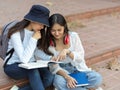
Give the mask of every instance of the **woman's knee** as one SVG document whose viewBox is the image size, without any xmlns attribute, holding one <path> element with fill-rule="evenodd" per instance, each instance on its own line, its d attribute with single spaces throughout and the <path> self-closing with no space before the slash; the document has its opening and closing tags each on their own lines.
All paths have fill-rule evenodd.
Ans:
<svg viewBox="0 0 120 90">
<path fill-rule="evenodd" d="M 88 72 L 88 77 L 91 87 L 97 87 L 101 85 L 102 81 L 102 77 L 98 72 L 92 71 L 89 73 Z"/>
<path fill-rule="evenodd" d="M 96 71 L 95 79 L 96 83 L 95 84 L 96 87 L 101 85 L 102 81 L 102 76 L 98 73 Z"/>
<path fill-rule="evenodd" d="M 27 78 L 27 70 L 24 69 L 19 67 L 18 66 L 17 64 L 13 64 L 13 65 L 6 66 L 4 69 L 4 72 L 10 77 L 17 80 L 20 79 Z"/>
<path fill-rule="evenodd" d="M 66 88 L 67 87 L 66 82 L 66 81 L 63 77 L 59 75 L 55 75 L 55 76 L 54 80 L 53 85 L 58 88 Z"/>
</svg>

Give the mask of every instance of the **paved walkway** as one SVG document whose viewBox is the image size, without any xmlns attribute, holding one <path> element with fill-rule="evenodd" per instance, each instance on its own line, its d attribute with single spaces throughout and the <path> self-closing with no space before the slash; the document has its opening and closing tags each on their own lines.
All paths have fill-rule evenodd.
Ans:
<svg viewBox="0 0 120 90">
<path fill-rule="evenodd" d="M 112 14 L 101 16 L 96 17 L 94 18 L 83 20 L 79 20 L 75 22 L 75 21 L 70 25 L 72 25 L 74 29 L 71 30 L 75 31 L 74 30 L 78 32 L 80 36 L 83 43 L 83 45 L 85 49 L 86 54 L 85 57 L 88 58 L 94 57 L 98 55 L 100 55 L 104 53 L 106 53 L 110 51 L 116 50 L 120 48 L 120 14 L 118 13 L 112 13 Z M 79 28 L 75 28 L 76 25 Z"/>
<path fill-rule="evenodd" d="M 114 58 L 111 58 L 107 59 L 105 61 L 101 62 L 98 63 L 93 65 L 92 67 L 91 65 L 92 68 L 100 73 L 101 73 L 101 74 L 103 77 L 103 82 L 102 86 L 103 90 L 120 90 L 120 71 L 118 71 L 107 69 L 107 65 L 109 65 L 107 63 L 112 60 L 114 60 Z M 118 56 L 119 62 L 120 60 L 120 56 Z"/>
<path fill-rule="evenodd" d="M 62 1 L 54 0 L 50 0 L 48 3 L 48 0 L 27 0 L 21 1 L 11 0 L 13 1 L 7 0 L 5 2 L 2 0 L 0 0 L 1 1 L 0 6 L 1 9 L 0 14 L 1 15 L 0 20 L 0 27 L 4 25 L 6 23 L 16 19 L 22 19 L 23 17 L 28 11 L 32 4 L 41 4 L 49 8 L 51 12 L 51 14 L 57 12 L 61 13 L 66 16 L 70 15 L 75 14 L 92 11 L 109 8 L 120 6 L 120 1 L 118 0 L 75 0 L 77 1 L 69 0 L 60 0 Z M 119 25 L 120 21 L 119 18 L 119 14 L 115 13 L 113 13 L 110 15 L 100 16 L 95 18 L 84 20 L 78 20 L 77 22 L 75 21 L 71 24 L 75 27 L 73 28 L 78 27 L 77 29 L 76 30 L 80 35 L 81 39 L 82 39 L 83 43 L 86 53 L 86 58 L 90 58 L 109 51 L 116 49 L 118 49 L 120 43 L 118 42 L 120 37 L 119 34 L 119 30 L 120 26 Z M 73 24 L 79 24 L 76 26 Z M 81 26 L 82 24 L 84 26 Z M 78 26 L 80 26 L 79 28 Z"/>
<path fill-rule="evenodd" d="M 118 12 L 116 13 L 112 13 L 108 15 L 105 15 L 92 18 L 88 19 L 74 21 L 69 23 L 69 26 L 71 30 L 78 32 L 82 41 L 85 51 L 85 58 L 87 59 L 102 55 L 102 54 L 116 50 L 120 49 L 120 41 L 119 43 L 120 37 L 120 13 Z M 0 0 L 1 4 L 0 2 L 0 27 L 4 25 L 4 24 L 17 18 L 18 19 L 22 19 L 31 6 L 31 5 L 36 4 L 41 4 L 48 7 L 50 10 L 52 15 L 52 13 L 54 13 L 58 12 L 61 13 L 66 16 L 76 14 L 92 11 L 102 9 L 115 7 L 120 6 L 120 0 L 74 0 L 60 0 L 62 1 L 56 0 L 47 0 L 23 0 L 9 0 L 3 1 L 5 0 Z M 93 65 L 92 67 L 95 69 L 96 69 L 103 75 L 103 79 L 104 79 L 102 87 L 105 89 L 103 90 L 119 90 L 120 86 L 119 82 L 120 80 L 119 78 L 120 72 L 112 71 L 105 68 L 102 68 L 106 63 L 109 60 L 111 60 L 111 58 L 109 59 L 107 59 L 103 62 L 98 63 Z M 7 81 L 6 77 L 2 71 L 1 75 L 2 74 L 0 78 L 0 82 L 4 82 L 2 83 L 0 83 L 1 84 L 10 82 L 11 81 Z M 120 50 L 116 53 L 120 54 Z M 92 61 L 91 59 L 90 63 Z"/>
<path fill-rule="evenodd" d="M 120 6 L 120 4 L 119 0 L 74 0 L 76 1 L 72 0 L 16 0 L 18 1 L 14 0 L 0 0 L 1 4 L 0 2 L 0 27 L 6 23 L 15 19 L 16 19 L 16 18 L 21 20 L 23 17 L 28 11 L 33 4 L 41 4 L 49 8 L 51 12 L 51 14 L 56 12 L 61 13 L 66 16 L 68 15 L 80 13 L 91 11 L 107 8 L 112 7 Z"/>
<path fill-rule="evenodd" d="M 103 90 L 120 90 L 120 81 L 119 74 L 120 76 L 120 71 L 111 70 L 107 69 L 108 62 L 114 59 L 112 54 L 116 54 L 112 51 L 120 49 L 120 24 L 120 13 L 112 13 L 112 14 L 100 16 L 89 19 L 79 20 L 75 22 L 75 21 L 70 24 L 72 27 L 70 28 L 74 31 L 78 32 L 81 38 L 85 51 L 85 58 L 88 59 L 89 63 L 88 64 L 93 62 L 93 63 L 98 61 L 102 61 L 102 62 L 97 63 L 92 66 L 90 65 L 93 69 L 99 72 L 103 77 L 103 82 L 102 86 Z M 106 53 L 109 52 L 106 56 L 109 59 L 105 59 L 104 61 L 101 60 L 104 59 L 102 56 L 105 52 Z M 98 57 L 94 59 L 94 61 L 87 58 L 92 58 L 94 57 Z M 120 56 L 119 56 L 118 60 L 120 61 Z M 118 53 L 120 55 L 119 50 Z M 74 27 L 77 26 L 77 28 Z"/>
</svg>

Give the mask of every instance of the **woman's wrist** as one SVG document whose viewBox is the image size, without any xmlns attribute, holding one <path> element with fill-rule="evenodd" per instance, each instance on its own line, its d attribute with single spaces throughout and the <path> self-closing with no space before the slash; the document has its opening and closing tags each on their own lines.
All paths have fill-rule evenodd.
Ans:
<svg viewBox="0 0 120 90">
<path fill-rule="evenodd" d="M 66 75 L 63 77 L 67 80 L 69 77 L 70 76 Z"/>
<path fill-rule="evenodd" d="M 74 59 L 74 55 L 72 51 L 70 49 L 69 52 L 66 54 L 73 60 Z"/>
<path fill-rule="evenodd" d="M 72 53 L 71 52 L 69 49 L 68 55 Z"/>
<path fill-rule="evenodd" d="M 71 52 L 68 48 L 67 55 L 70 55 L 71 53 Z"/>
</svg>

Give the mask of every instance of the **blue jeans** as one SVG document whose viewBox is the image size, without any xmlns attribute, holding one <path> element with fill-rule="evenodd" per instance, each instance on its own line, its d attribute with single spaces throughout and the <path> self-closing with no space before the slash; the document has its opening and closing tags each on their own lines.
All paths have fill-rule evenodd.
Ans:
<svg viewBox="0 0 120 90">
<path fill-rule="evenodd" d="M 49 86 L 53 85 L 54 75 L 47 69 L 49 68 L 39 68 L 39 71 L 41 74 L 42 81 L 45 88 Z"/>
<path fill-rule="evenodd" d="M 26 85 L 20 88 L 19 90 L 45 90 L 45 88 L 51 85 L 52 85 L 53 80 L 54 76 L 51 74 L 47 68 L 33 69 L 31 69 L 29 70 L 18 67 L 18 64 L 16 63 L 14 64 L 5 66 L 4 71 L 8 76 L 12 78 L 17 80 L 25 78 L 28 78 L 29 79 L 29 83 L 31 84 L 27 85 Z M 42 76 L 42 80 L 41 78 Z"/>
<path fill-rule="evenodd" d="M 95 88 L 99 87 L 100 84 L 101 86 L 102 79 L 101 75 L 98 73 L 94 71 L 87 71 L 86 73 L 88 77 L 88 82 L 89 80 L 90 85 L 86 86 L 82 87 L 84 86 L 80 87 L 76 87 L 78 88 L 69 89 L 67 86 L 67 83 L 65 79 L 63 79 L 65 78 L 59 75 L 55 75 L 54 81 L 53 85 L 54 83 L 54 85 L 57 89 L 58 90 L 88 90 L 90 88 Z"/>
<path fill-rule="evenodd" d="M 53 85 L 54 83 L 54 85 L 57 89 L 58 90 L 88 90 L 90 88 L 96 88 L 100 86 L 102 82 L 102 76 L 98 73 L 94 71 L 85 71 L 85 73 L 86 73 L 88 77 L 89 85 L 80 87 L 80 86 L 76 88 L 73 88 L 71 89 L 67 87 L 67 83 L 64 77 L 59 75 L 55 75 L 54 81 Z M 76 69 L 77 68 L 71 65 L 73 64 L 69 63 L 65 64 L 61 63 L 63 64 L 59 64 L 64 70 L 65 72 L 69 74 L 69 73 L 78 72 L 78 70 Z"/>
</svg>

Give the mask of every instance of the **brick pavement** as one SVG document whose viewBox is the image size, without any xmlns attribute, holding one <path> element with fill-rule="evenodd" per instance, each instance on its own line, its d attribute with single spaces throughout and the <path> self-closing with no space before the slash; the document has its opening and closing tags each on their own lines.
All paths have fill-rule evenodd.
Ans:
<svg viewBox="0 0 120 90">
<path fill-rule="evenodd" d="M 80 36 L 83 43 L 83 45 L 85 49 L 86 54 L 86 58 L 90 58 L 99 55 L 97 54 L 101 55 L 103 53 L 107 53 L 108 51 L 112 51 L 120 48 L 120 41 L 119 43 L 120 37 L 120 29 L 119 31 L 120 25 L 119 26 L 120 22 L 120 14 L 118 13 L 112 13 L 112 14 L 101 16 L 95 17 L 95 18 L 80 20 L 72 22 L 75 24 L 78 24 L 78 28 L 74 29 L 73 28 L 73 32 L 74 30 L 79 33 Z M 79 26 L 79 24 L 83 25 L 84 26 Z M 75 26 L 73 27 L 75 28 Z"/>
<path fill-rule="evenodd" d="M 40 4 L 44 5 L 50 9 L 51 13 L 58 12 L 62 13 L 63 15 L 67 16 L 80 13 L 89 12 L 89 13 L 82 15 L 88 17 L 90 13 L 91 13 L 90 11 L 96 11 L 96 12 L 92 12 L 94 14 L 99 15 L 100 13 L 115 11 L 111 8 L 117 7 L 119 8 L 115 8 L 119 11 L 120 11 L 120 4 L 119 0 L 80 0 L 73 1 L 71 0 L 63 0 L 60 2 L 57 0 L 56 1 L 52 0 L 48 2 L 47 0 L 38 0 L 32 1 L 34 0 L 29 0 L 29 3 L 27 0 L 21 1 L 11 0 L 13 1 L 6 0 L 6 2 L 5 2 L 2 0 L 0 0 L 1 1 L 0 6 L 1 10 L 0 12 L 1 16 L 0 21 L 0 27 L 6 23 L 15 19 L 19 19 L 23 18 L 24 14 L 26 14 L 31 6 L 31 5 L 36 4 Z M 80 34 L 80 36 L 83 40 L 83 44 L 85 48 L 86 54 L 86 58 L 90 58 L 99 54 L 105 53 L 105 52 L 113 50 L 119 47 L 118 39 L 117 42 L 115 39 L 117 38 L 113 37 L 111 39 L 111 35 L 116 36 L 117 36 L 119 40 L 119 35 L 115 35 L 120 33 L 119 32 L 118 27 L 119 29 L 119 15 L 116 13 L 112 13 L 111 15 L 101 16 L 95 18 L 84 20 L 78 19 L 82 24 L 86 24 L 84 28 L 79 28 L 75 31 L 78 31 Z M 97 11 L 101 9 L 102 11 L 97 12 Z M 113 29 L 115 29 L 114 33 L 113 30 Z M 77 17 L 73 17 L 73 19 L 75 18 Z M 101 33 L 103 34 L 98 34 Z M 107 7 L 107 11 L 106 9 Z M 114 43 L 115 41 L 115 45 Z M 111 9 L 108 9 L 109 8 Z M 90 15 L 91 16 L 92 14 Z M 6 16 L 8 17 L 5 17 Z M 75 23 L 75 20 L 74 21 Z M 104 33 L 105 32 L 107 33 Z M 105 38 L 107 39 L 104 39 Z M 105 47 L 106 46 L 108 47 Z"/>
<path fill-rule="evenodd" d="M 119 84 L 120 80 L 120 77 L 119 79 L 120 75 L 120 71 L 111 70 L 107 68 L 108 63 L 107 65 L 107 63 L 112 60 L 113 60 L 113 58 L 109 58 L 109 59 L 104 60 L 106 61 L 100 62 L 91 66 L 91 68 L 92 68 L 100 73 L 103 77 L 103 82 L 101 88 L 102 86 L 103 90 L 120 90 L 120 82 Z M 120 56 L 118 56 L 119 62 L 120 60 Z"/>
<path fill-rule="evenodd" d="M 73 21 L 72 23 L 72 27 L 74 27 L 74 29 L 72 28 L 70 29 L 74 30 L 79 33 L 80 36 L 84 47 L 85 49 L 85 58 L 89 60 L 87 61 L 91 61 L 87 64 L 92 64 L 91 62 L 95 63 L 97 59 L 99 61 L 103 59 L 104 57 L 105 61 L 95 64 L 94 68 L 95 67 L 100 69 L 98 71 L 103 75 L 104 81 L 103 86 L 104 90 L 120 90 L 117 88 L 120 88 L 119 81 L 120 81 L 119 78 L 118 80 L 120 73 L 97 67 L 95 66 L 101 66 L 105 64 L 106 64 L 106 60 L 107 60 L 106 57 L 108 58 L 112 57 L 112 53 L 114 50 L 116 55 L 120 54 L 119 46 L 120 44 L 119 40 L 120 38 L 119 34 L 120 32 L 119 30 L 120 26 L 119 27 L 120 19 L 120 14 L 118 13 L 110 13 L 112 14 L 100 16 L 88 19 L 83 19 L 85 20 L 78 19 L 78 21 Z M 17 18 L 17 19 L 21 19 L 24 15 L 29 9 L 33 4 L 41 4 L 47 6 L 51 11 L 51 13 L 57 12 L 61 13 L 66 16 L 87 12 L 90 12 L 83 16 L 87 17 L 91 16 L 88 14 L 92 13 L 89 11 L 99 10 L 101 9 L 112 8 L 108 10 L 108 12 L 115 11 L 111 9 L 114 7 L 119 7 L 115 9 L 117 10 L 120 11 L 120 10 L 118 10 L 120 5 L 120 1 L 118 0 L 75 0 L 77 1 L 69 0 L 60 0 L 62 1 L 54 0 L 50 0 L 48 3 L 48 0 L 29 0 L 29 3 L 28 0 L 21 1 L 21 0 L 18 1 L 14 0 L 6 0 L 6 2 L 5 2 L 2 0 L 0 0 L 0 10 L 1 8 L 0 15 L 1 15 L 0 20 L 0 27 L 6 23 Z M 6 79 L 1 77 L 0 81 L 5 83 L 9 81 L 5 81 Z M 106 13 L 106 10 L 102 10 L 101 13 Z M 98 12 L 93 13 L 97 15 L 101 14 Z M 112 85 L 115 83 L 115 84 L 113 87 Z M 105 84 L 106 86 L 106 87 L 104 86 Z"/>
<path fill-rule="evenodd" d="M 28 11 L 31 6 L 31 5 L 36 4 L 41 4 L 49 8 L 51 12 L 51 14 L 56 12 L 61 13 L 66 16 L 69 15 L 80 13 L 84 13 L 85 12 L 97 10 L 107 8 L 113 7 L 120 6 L 120 2 L 115 1 L 113 2 L 112 2 L 108 0 L 104 1 L 106 0 L 74 0 L 76 1 L 72 0 L 60 0 L 62 1 L 56 0 L 29 0 L 30 1 L 26 0 L 16 0 L 18 1 L 14 0 L 9 0 L 3 1 L 5 0 L 0 0 L 1 4 L 0 2 L 0 27 L 6 23 L 12 20 L 17 19 L 22 19 L 23 17 Z"/>
</svg>

